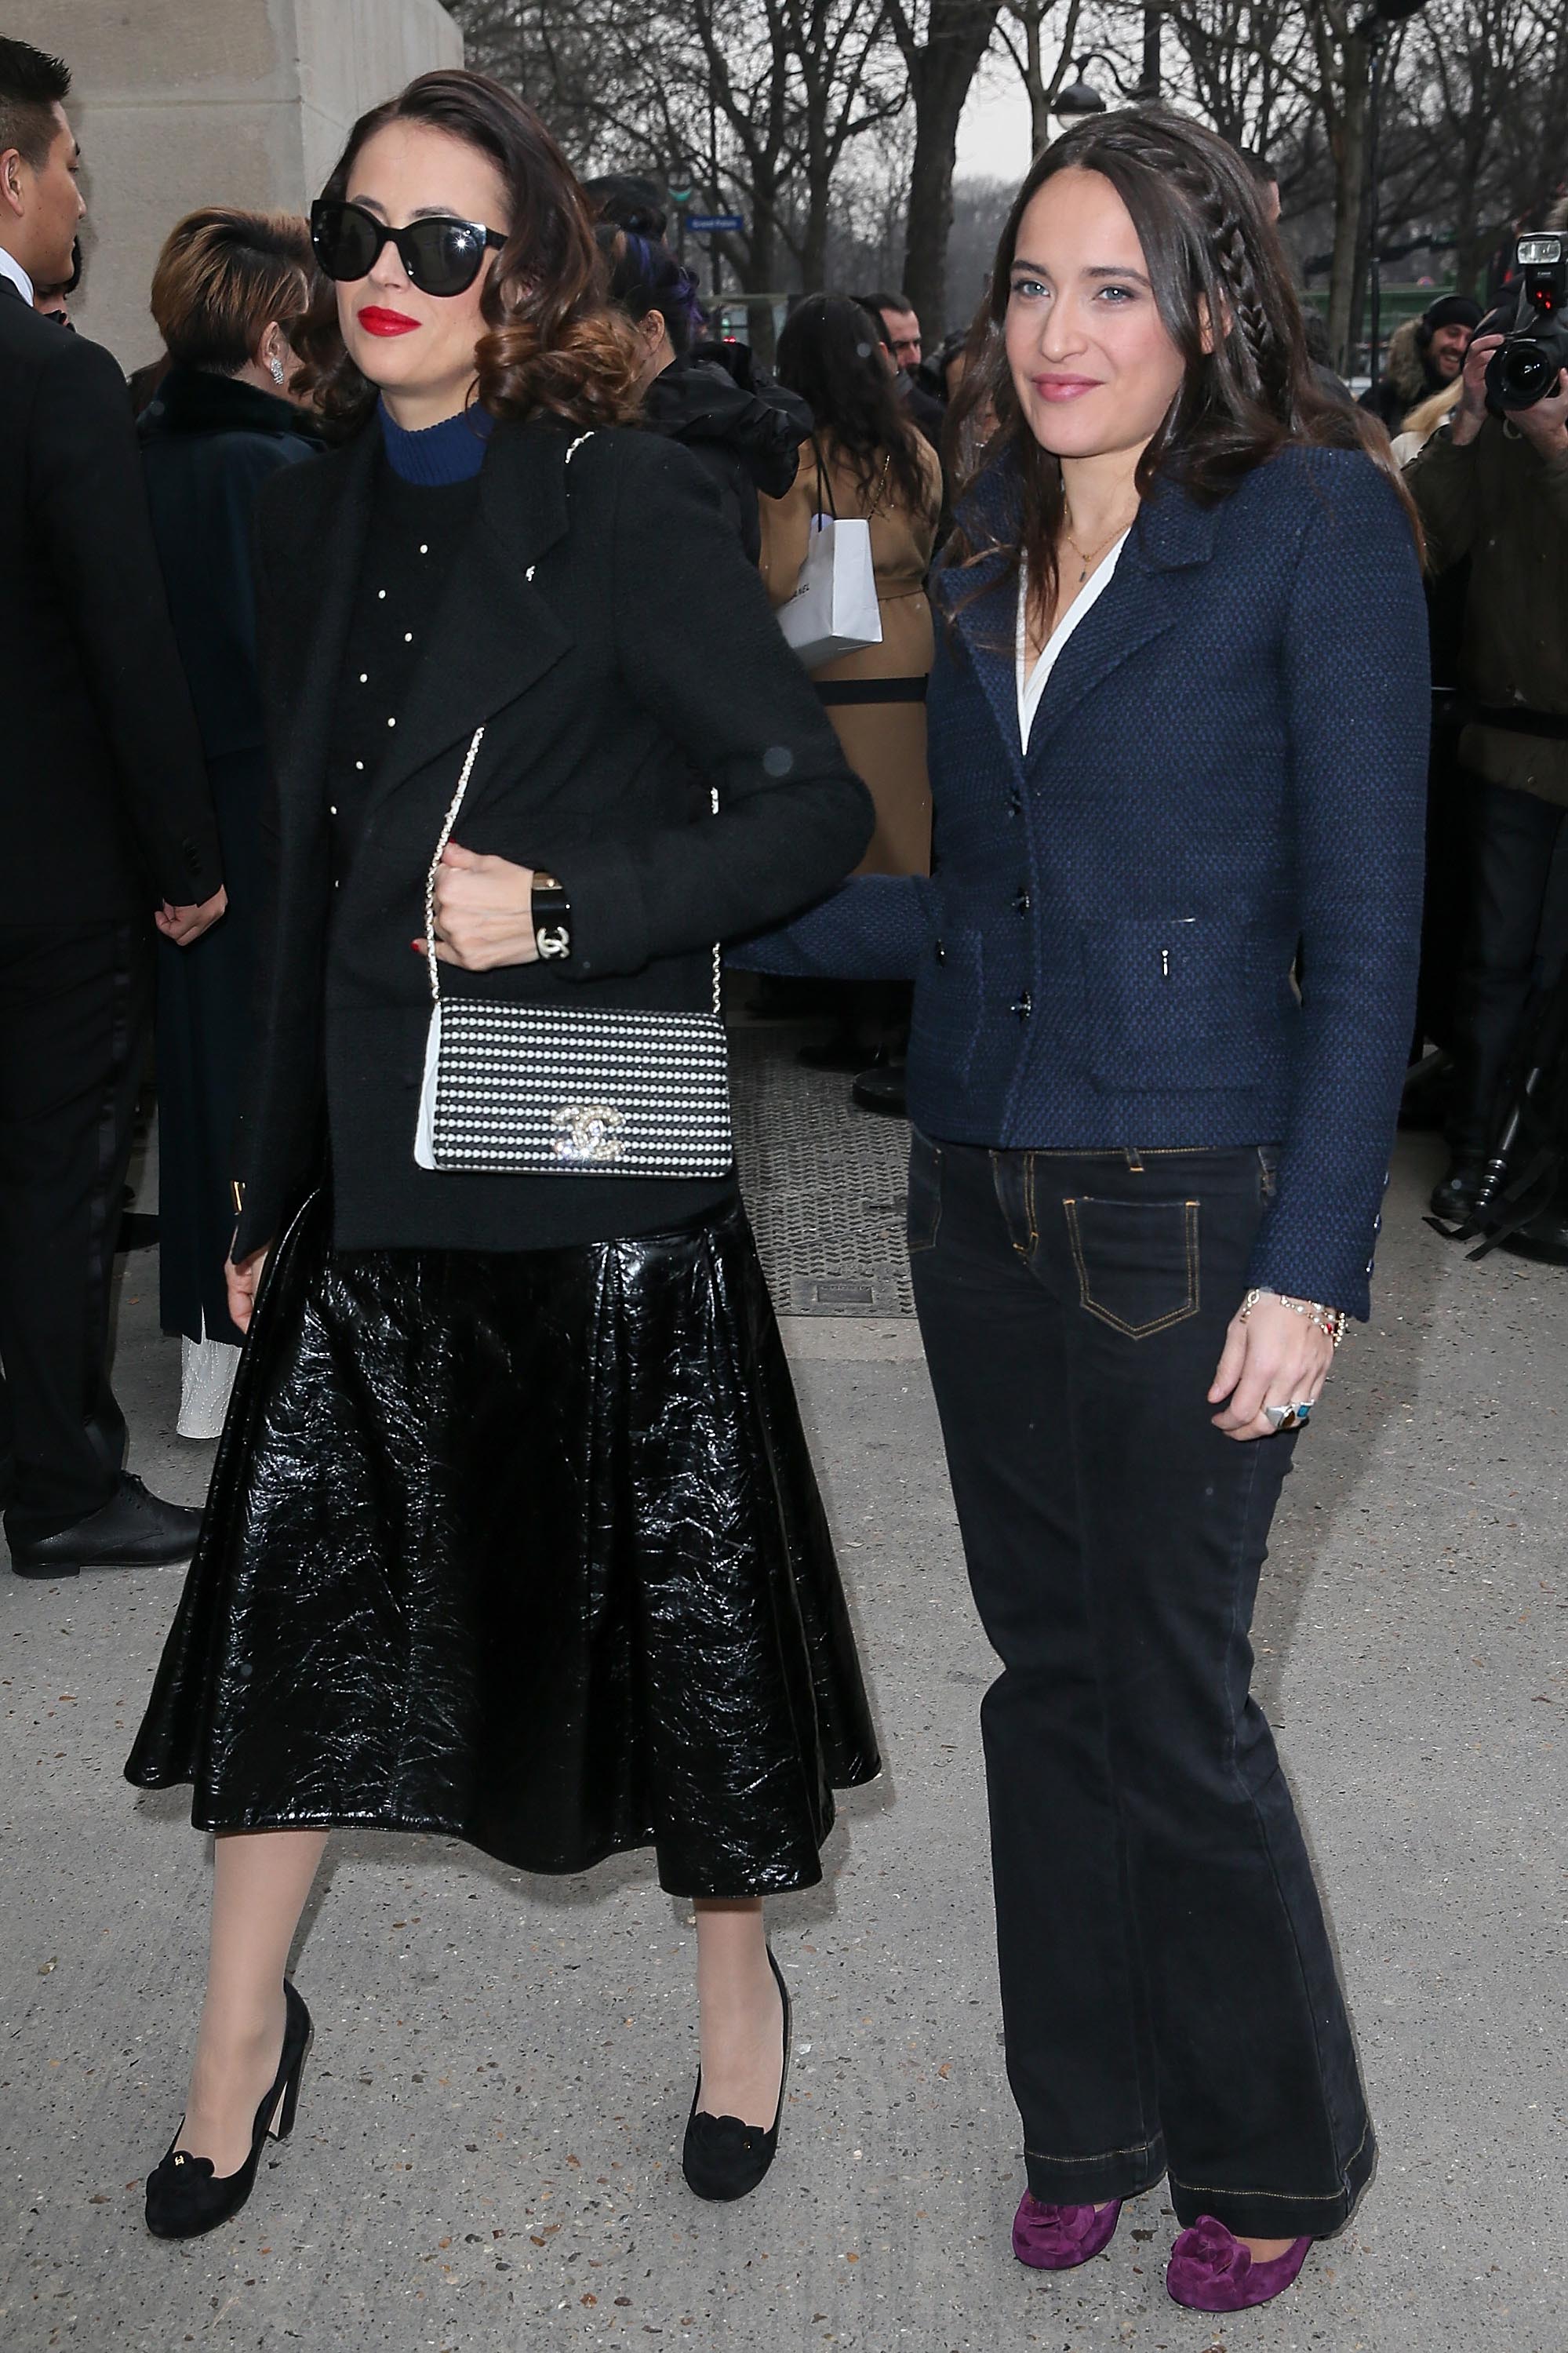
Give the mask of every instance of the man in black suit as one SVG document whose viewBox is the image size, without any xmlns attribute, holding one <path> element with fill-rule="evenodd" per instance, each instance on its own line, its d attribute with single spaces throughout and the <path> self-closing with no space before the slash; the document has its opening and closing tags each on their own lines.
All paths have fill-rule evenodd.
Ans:
<svg viewBox="0 0 1568 2353">
<path fill-rule="evenodd" d="M 154 1497 L 123 1470 L 126 1428 L 108 1379 L 110 1279 L 151 984 L 154 926 L 182 945 L 200 935 L 224 911 L 216 831 L 198 741 L 153 546 L 123 377 L 109 353 L 35 313 L 34 287 L 69 280 L 82 203 L 75 178 L 79 153 L 64 111 L 68 69 L 26 44 L 0 38 L 0 1462 L 9 1457 L 5 1523 L 14 1570 L 36 1577 L 185 1557 L 200 1517 Z"/>
</svg>

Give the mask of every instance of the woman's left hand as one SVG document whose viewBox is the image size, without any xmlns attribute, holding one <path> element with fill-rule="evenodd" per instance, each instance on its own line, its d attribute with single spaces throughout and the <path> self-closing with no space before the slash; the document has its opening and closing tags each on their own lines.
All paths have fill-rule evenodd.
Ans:
<svg viewBox="0 0 1568 2353">
<path fill-rule="evenodd" d="M 1245 1323 L 1238 1313 L 1231 1321 L 1215 1379 L 1208 1394 L 1211 1404 L 1224 1402 L 1224 1409 L 1212 1417 L 1215 1427 L 1228 1437 L 1243 1441 L 1273 1435 L 1273 1426 L 1264 1416 L 1263 1407 L 1317 1403 L 1335 1353 L 1329 1335 L 1266 1293 L 1256 1301 Z"/>
<path fill-rule="evenodd" d="M 532 899 L 535 871 L 495 856 L 472 853 L 449 842 L 438 871 L 434 896 L 437 959 L 473 971 L 534 963 L 538 957 Z M 420 937 L 412 945 L 424 954 L 426 942 Z"/>
</svg>

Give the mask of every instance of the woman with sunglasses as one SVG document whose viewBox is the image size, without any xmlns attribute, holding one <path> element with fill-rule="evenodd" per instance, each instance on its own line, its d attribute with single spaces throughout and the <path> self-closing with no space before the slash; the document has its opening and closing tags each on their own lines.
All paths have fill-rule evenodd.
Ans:
<svg viewBox="0 0 1568 2353">
<path fill-rule="evenodd" d="M 632 331 L 606 309 L 602 264 L 576 182 L 530 109 L 480 76 L 429 74 L 357 123 L 312 222 L 329 296 L 303 334 L 320 408 L 344 445 L 271 487 L 259 515 L 263 670 L 274 769 L 273 867 L 259 1034 L 241 1135 L 229 1300 L 248 1339 L 198 1549 L 128 1772 L 143 1787 L 192 1782 L 195 1822 L 217 1832 L 208 1984 L 183 2122 L 147 2188 L 149 2227 L 172 2238 L 208 2230 L 245 2203 L 266 2137 L 291 2125 L 311 2021 L 284 1966 L 331 1825 L 443 1831 L 523 1870 L 578 1873 L 615 1851 L 652 1844 L 662 1885 L 696 1904 L 702 2066 L 684 2146 L 687 2180 L 703 2197 L 736 2198 L 760 2181 L 776 2146 L 789 2005 L 763 1933 L 762 1897 L 817 1881 L 836 1787 L 867 1779 L 878 1762 L 847 1616 L 774 1322 L 732 1177 L 619 1174 L 614 1104 L 563 1103 L 556 1174 L 459 1173 L 415 1158 L 435 950 L 443 999 L 671 1016 L 707 1010 L 717 940 L 795 911 L 850 871 L 870 835 L 870 809 L 694 460 L 622 423 L 634 414 L 640 355 Z"/>
<path fill-rule="evenodd" d="M 1124 2203 L 1165 2179 L 1179 2223 L 1166 2283 L 1178 2302 L 1216 2313 L 1265 2303 L 1294 2281 L 1313 2242 L 1341 2228 L 1372 2172 L 1375 2146 L 1313 1867 L 1251 1678 L 1249 1627 L 1272 1516 L 1302 1428 L 1315 1416 L 1346 1319 L 1368 1314 L 1368 1278 L 1410 1033 L 1420 922 L 1428 667 L 1414 517 L 1388 467 L 1314 381 L 1297 299 L 1251 174 L 1221 138 L 1175 113 L 1149 109 L 1075 125 L 1036 161 L 1007 216 L 955 415 L 995 412 L 935 587 L 942 619 L 928 703 L 936 851 L 932 878 L 858 880 L 750 955 L 773 971 L 911 976 L 909 1236 L 916 1295 L 976 1602 L 1002 1668 L 982 1705 L 1004 2027 L 1028 2173 L 1012 2243 L 1032 2267 L 1075 2268 L 1109 2244 Z"/>
</svg>

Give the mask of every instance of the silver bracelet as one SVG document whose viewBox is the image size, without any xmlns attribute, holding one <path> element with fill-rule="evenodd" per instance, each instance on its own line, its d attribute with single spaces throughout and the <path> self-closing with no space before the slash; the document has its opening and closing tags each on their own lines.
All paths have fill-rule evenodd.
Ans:
<svg viewBox="0 0 1568 2353">
<path fill-rule="evenodd" d="M 1246 1293 L 1238 1317 L 1245 1324 L 1260 1300 L 1268 1297 L 1276 1298 L 1282 1306 L 1301 1316 L 1312 1326 L 1323 1332 L 1337 1352 L 1346 1333 L 1349 1320 L 1343 1312 L 1319 1302 L 1306 1300 L 1254 1288 Z"/>
</svg>

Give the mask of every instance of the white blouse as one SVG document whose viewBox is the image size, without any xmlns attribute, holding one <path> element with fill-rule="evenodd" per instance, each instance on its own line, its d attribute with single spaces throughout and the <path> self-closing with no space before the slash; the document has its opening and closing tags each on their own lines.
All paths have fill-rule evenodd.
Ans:
<svg viewBox="0 0 1568 2353">
<path fill-rule="evenodd" d="M 1028 576 L 1026 565 L 1021 564 L 1016 630 L 1016 677 L 1021 744 L 1026 752 L 1033 722 L 1053 669 L 1070 637 L 1108 584 L 1130 532 L 1130 527 L 1113 545 L 1095 573 L 1084 586 L 1041 650 L 1032 670 L 1026 671 Z"/>
</svg>

